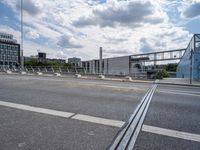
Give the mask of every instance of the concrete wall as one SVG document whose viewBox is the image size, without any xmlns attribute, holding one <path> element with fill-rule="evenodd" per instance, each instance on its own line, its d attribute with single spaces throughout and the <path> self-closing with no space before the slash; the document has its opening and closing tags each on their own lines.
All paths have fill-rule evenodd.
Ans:
<svg viewBox="0 0 200 150">
<path fill-rule="evenodd" d="M 118 75 L 126 75 L 130 74 L 134 72 L 138 72 L 138 70 L 136 67 L 137 70 L 134 70 L 134 66 L 130 64 L 130 56 L 122 56 L 124 57 L 119 57 L 103 59 L 102 62 L 102 70 L 103 74 Z M 89 65 L 90 66 L 86 69 L 88 73 L 94 74 L 98 74 L 100 70 L 99 65 L 99 60 L 90 60 L 92 61 L 87 61 L 87 62 Z M 140 62 L 137 62 L 137 64 L 139 63 L 140 65 Z M 86 68 L 85 65 L 84 67 Z M 142 63 L 141 64 L 142 66 Z"/>
<path fill-rule="evenodd" d="M 125 75 L 129 74 L 129 63 L 130 61 L 129 56 L 123 56 L 125 57 L 120 57 L 112 58 L 104 59 L 104 73 L 118 75 L 123 75 L 121 74 Z"/>
</svg>

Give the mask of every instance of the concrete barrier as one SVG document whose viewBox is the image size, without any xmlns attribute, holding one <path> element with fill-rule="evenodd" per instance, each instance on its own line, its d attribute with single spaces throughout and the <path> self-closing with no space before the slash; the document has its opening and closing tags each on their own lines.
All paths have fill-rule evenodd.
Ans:
<svg viewBox="0 0 200 150">
<path fill-rule="evenodd" d="M 37 75 L 43 75 L 43 73 L 41 72 L 37 72 Z"/>
<path fill-rule="evenodd" d="M 8 70 L 6 70 L 7 75 L 8 74 L 12 74 L 12 71 Z"/>
<path fill-rule="evenodd" d="M 126 76 L 125 79 L 127 81 L 132 81 L 132 78 L 130 76 Z"/>
<path fill-rule="evenodd" d="M 75 74 L 76 79 L 77 78 L 81 78 L 81 74 Z"/>
<path fill-rule="evenodd" d="M 99 75 L 100 80 L 101 79 L 105 79 L 105 76 L 103 75 Z"/>
<path fill-rule="evenodd" d="M 22 71 L 21 74 L 23 75 L 28 74 L 24 71 Z"/>
<path fill-rule="evenodd" d="M 55 76 L 60 77 L 61 77 L 61 74 L 59 73 L 54 73 Z"/>
</svg>

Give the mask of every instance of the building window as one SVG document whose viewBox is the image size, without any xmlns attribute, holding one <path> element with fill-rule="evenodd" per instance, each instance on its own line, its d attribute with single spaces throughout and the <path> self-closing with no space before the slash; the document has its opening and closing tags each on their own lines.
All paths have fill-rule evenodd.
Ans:
<svg viewBox="0 0 200 150">
<path fill-rule="evenodd" d="M 8 50 L 12 49 L 11 48 L 10 44 L 9 46 L 8 44 Z"/>
</svg>

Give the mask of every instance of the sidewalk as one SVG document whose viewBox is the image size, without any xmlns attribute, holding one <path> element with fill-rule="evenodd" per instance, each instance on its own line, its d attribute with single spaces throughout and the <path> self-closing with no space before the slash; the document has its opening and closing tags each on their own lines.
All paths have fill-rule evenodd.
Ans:
<svg viewBox="0 0 200 150">
<path fill-rule="evenodd" d="M 190 79 L 186 78 L 165 78 L 163 79 L 158 81 L 158 84 L 169 84 L 180 85 L 191 86 L 195 86 L 200 87 L 200 81 L 192 81 L 192 84 L 190 84 Z"/>
</svg>

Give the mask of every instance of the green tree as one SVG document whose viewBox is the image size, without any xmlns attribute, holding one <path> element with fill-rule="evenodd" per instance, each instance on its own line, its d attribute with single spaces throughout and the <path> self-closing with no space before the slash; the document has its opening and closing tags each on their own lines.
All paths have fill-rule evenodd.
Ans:
<svg viewBox="0 0 200 150">
<path fill-rule="evenodd" d="M 169 76 L 168 72 L 164 69 L 160 70 L 156 73 L 156 79 L 161 79 L 169 77 Z"/>
<path fill-rule="evenodd" d="M 165 67 L 166 71 L 176 72 L 176 69 L 178 64 L 169 64 Z"/>
</svg>

